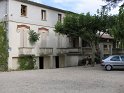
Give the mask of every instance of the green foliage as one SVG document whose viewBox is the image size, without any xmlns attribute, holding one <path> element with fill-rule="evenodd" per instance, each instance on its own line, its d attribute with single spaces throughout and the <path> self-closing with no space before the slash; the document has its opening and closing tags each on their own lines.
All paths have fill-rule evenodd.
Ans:
<svg viewBox="0 0 124 93">
<path fill-rule="evenodd" d="M 80 28 L 81 28 L 79 36 L 85 41 L 89 42 L 90 44 L 90 40 L 91 41 L 95 40 L 98 27 L 96 23 L 98 23 L 95 21 L 100 21 L 95 19 L 97 17 L 93 16 L 91 16 L 88 12 L 86 15 L 82 14 L 80 14 L 79 20 Z"/>
<path fill-rule="evenodd" d="M 39 38 L 40 34 L 38 34 L 35 32 L 33 31 L 35 30 L 30 30 L 29 33 L 29 40 L 31 44 L 33 44 L 39 40 Z"/>
<path fill-rule="evenodd" d="M 7 60 L 8 62 L 8 44 L 7 38 L 6 34 L 7 36 L 6 31 L 5 32 L 3 28 L 0 24 L 0 70 L 4 71 L 8 69 L 8 65 Z"/>
<path fill-rule="evenodd" d="M 113 28 L 109 31 L 112 36 L 114 37 L 115 41 L 115 42 L 119 42 L 119 45 L 116 45 L 120 47 L 118 48 L 124 48 L 124 35 L 123 37 L 124 33 L 124 7 L 120 7 L 119 12 L 119 14 L 117 15 L 111 16 L 111 24 L 114 25 L 110 27 Z M 112 22 L 112 20 L 113 20 L 113 21 Z"/>
<path fill-rule="evenodd" d="M 91 16 L 93 15 L 90 15 L 90 13 L 85 14 L 87 15 L 83 14 L 74 14 L 70 13 L 66 14 L 65 19 L 64 17 L 63 23 L 60 23 L 58 22 L 55 27 L 55 32 L 67 35 L 67 36 L 71 37 L 75 38 L 73 37 L 78 37 L 82 38 L 82 39 L 90 44 L 92 48 L 92 57 L 94 57 L 95 53 L 95 48 L 97 43 L 100 36 L 100 34 L 101 32 L 106 33 L 110 27 L 111 25 L 109 21 L 110 21 L 109 18 L 109 17 L 105 11 L 103 10 L 102 12 L 98 12 L 100 13 L 96 15 Z M 97 35 L 98 31 L 99 33 L 97 37 Z"/>
<path fill-rule="evenodd" d="M 113 9 L 114 8 L 116 8 L 119 4 L 119 3 L 123 1 L 124 0 L 101 0 L 107 2 L 108 3 L 102 6 L 103 7 L 109 10 L 109 11 Z M 123 4 L 122 5 L 123 7 Z"/>
<path fill-rule="evenodd" d="M 29 70 L 34 69 L 34 66 L 36 61 L 35 61 L 33 56 L 22 56 L 24 57 L 19 57 L 18 59 L 19 67 L 20 65 L 19 69 L 22 70 Z"/>
<path fill-rule="evenodd" d="M 85 14 L 87 15 L 83 14 L 74 14 L 70 13 L 66 14 L 66 16 L 63 21 L 63 23 L 58 22 L 55 26 L 55 32 L 59 33 L 64 34 L 70 37 L 81 37 L 83 40 L 88 42 L 91 43 L 96 41 L 97 37 L 96 35 L 98 31 L 100 32 L 104 32 L 104 33 L 108 31 L 105 29 L 109 29 L 110 24 L 111 26 L 110 22 L 109 17 L 106 13 L 106 15 L 100 12 L 99 14 L 95 15 L 91 16 L 93 15 L 90 15 L 90 13 Z"/>
<path fill-rule="evenodd" d="M 124 1 L 122 0 L 104 0 L 103 1 L 110 2 L 113 3 L 111 2 L 116 3 L 117 3 L 121 1 Z"/>
<path fill-rule="evenodd" d="M 66 14 L 66 18 L 65 16 L 63 23 L 59 22 L 57 22 L 57 24 L 55 26 L 55 32 L 63 34 L 68 36 L 69 37 L 78 37 L 79 29 L 79 27 L 78 20 L 79 22 L 78 18 L 78 14 L 75 14 L 70 13 Z"/>
</svg>

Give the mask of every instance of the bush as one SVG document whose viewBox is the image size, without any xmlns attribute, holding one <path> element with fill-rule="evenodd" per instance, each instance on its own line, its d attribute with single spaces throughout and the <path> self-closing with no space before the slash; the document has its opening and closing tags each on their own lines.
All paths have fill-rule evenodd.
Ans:
<svg viewBox="0 0 124 93">
<path fill-rule="evenodd" d="M 0 63 L 0 71 L 7 71 L 8 69 L 8 64 L 6 63 L 2 63 L 4 64 Z"/>
<path fill-rule="evenodd" d="M 35 44 L 35 41 L 36 43 L 39 39 L 40 34 L 38 34 L 35 32 L 33 31 L 35 30 L 30 30 L 29 33 L 29 40 L 31 44 Z"/>
<path fill-rule="evenodd" d="M 5 30 L 1 24 L 0 27 L 0 71 L 7 71 L 8 69 L 8 62 L 7 64 L 8 58 L 8 45 L 7 34 Z"/>
<path fill-rule="evenodd" d="M 29 70 L 34 69 L 34 66 L 36 61 L 35 61 L 33 56 L 22 56 L 24 57 L 20 57 L 18 58 L 19 68 L 21 70 Z"/>
</svg>

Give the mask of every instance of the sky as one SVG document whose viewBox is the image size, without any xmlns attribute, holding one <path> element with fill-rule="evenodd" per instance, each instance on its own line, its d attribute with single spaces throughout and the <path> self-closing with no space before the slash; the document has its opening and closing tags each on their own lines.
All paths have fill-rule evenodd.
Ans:
<svg viewBox="0 0 124 93">
<path fill-rule="evenodd" d="M 57 8 L 66 10 L 71 11 L 77 13 L 85 13 L 90 12 L 90 14 L 96 14 L 97 9 L 100 9 L 102 5 L 107 4 L 101 0 L 30 0 L 32 1 L 44 4 L 49 6 L 56 7 Z M 118 9 L 120 8 L 116 7 L 118 8 L 112 9 L 113 10 L 109 13 L 112 14 L 117 14 L 118 13 Z"/>
</svg>

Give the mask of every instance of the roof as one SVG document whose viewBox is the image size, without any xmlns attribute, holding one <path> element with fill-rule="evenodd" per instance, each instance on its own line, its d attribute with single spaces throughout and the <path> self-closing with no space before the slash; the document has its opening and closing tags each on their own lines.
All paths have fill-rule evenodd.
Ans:
<svg viewBox="0 0 124 93">
<path fill-rule="evenodd" d="M 100 37 L 102 38 L 109 39 L 113 39 L 113 37 L 112 37 L 108 34 L 104 34 Z"/>
<path fill-rule="evenodd" d="M 114 37 L 110 36 L 110 34 L 102 32 L 99 33 L 99 30 L 97 34 L 99 36 L 100 34 L 101 38 L 108 39 L 114 39 Z"/>
<path fill-rule="evenodd" d="M 32 5 L 45 8 L 57 11 L 65 13 L 66 12 L 71 12 L 69 11 L 64 10 L 57 8 L 53 7 L 42 4 L 31 1 L 27 0 L 15 0 L 21 2 Z"/>
</svg>

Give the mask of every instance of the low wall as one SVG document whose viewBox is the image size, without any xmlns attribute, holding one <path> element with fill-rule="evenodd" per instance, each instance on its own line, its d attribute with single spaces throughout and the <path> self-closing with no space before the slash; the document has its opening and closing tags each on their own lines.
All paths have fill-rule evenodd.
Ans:
<svg viewBox="0 0 124 93">
<path fill-rule="evenodd" d="M 116 55 L 119 54 L 124 54 L 124 49 L 117 48 L 113 48 L 115 49 L 112 49 L 112 54 Z"/>
</svg>

